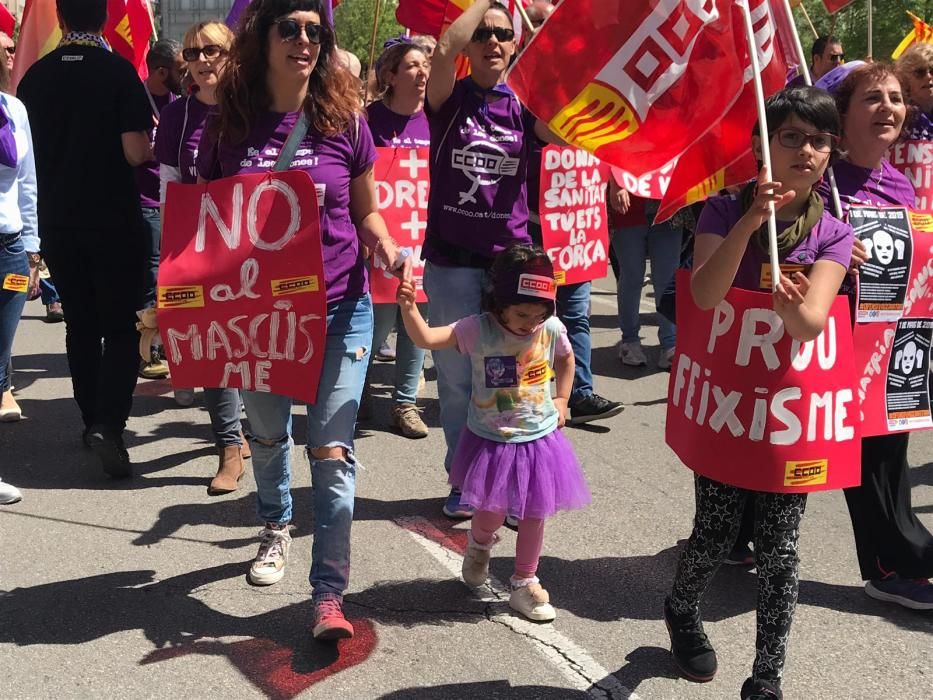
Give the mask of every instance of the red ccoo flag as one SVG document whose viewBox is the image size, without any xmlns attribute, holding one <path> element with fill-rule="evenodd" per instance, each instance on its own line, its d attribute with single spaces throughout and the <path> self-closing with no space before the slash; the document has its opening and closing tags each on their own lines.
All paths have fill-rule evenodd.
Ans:
<svg viewBox="0 0 933 700">
<path fill-rule="evenodd" d="M 108 16 L 103 35 L 113 50 L 131 62 L 142 80 L 149 76 L 145 60 L 148 52 L 150 39 L 153 33 L 152 19 L 145 0 L 108 0 Z"/>
<path fill-rule="evenodd" d="M 0 31 L 5 32 L 9 37 L 14 38 L 16 21 L 15 18 L 4 5 L 0 5 Z"/>
<path fill-rule="evenodd" d="M 446 31 L 447 27 L 463 13 L 472 4 L 474 0 L 399 0 L 396 12 L 396 18 L 399 24 L 417 34 L 426 34 L 438 38 Z M 504 0 L 504 4 L 511 10 L 514 28 L 516 33 L 516 41 L 520 43 L 523 27 L 516 0 Z"/>
<path fill-rule="evenodd" d="M 726 187 L 744 183 L 756 176 L 757 165 L 751 149 L 751 131 L 757 119 L 756 100 L 748 44 L 744 32 L 736 37 L 735 53 L 741 57 L 746 68 L 743 75 L 744 86 L 739 98 L 732 106 L 703 137 L 679 158 L 656 217 L 659 222 L 669 218 L 681 208 L 702 200 Z M 788 65 L 781 44 L 777 39 L 775 17 L 771 14 L 768 0 L 749 0 L 765 97 L 784 88 Z M 741 19 L 738 8 L 734 8 L 737 27 Z"/>
<path fill-rule="evenodd" d="M 638 177 L 658 170 L 693 145 L 727 110 L 740 95 L 744 65 L 735 49 L 743 28 L 731 12 L 735 0 L 646 0 L 638 4 L 615 0 L 577 0 L 560 4 L 509 72 L 509 83 L 527 107 L 563 139 Z"/>
</svg>

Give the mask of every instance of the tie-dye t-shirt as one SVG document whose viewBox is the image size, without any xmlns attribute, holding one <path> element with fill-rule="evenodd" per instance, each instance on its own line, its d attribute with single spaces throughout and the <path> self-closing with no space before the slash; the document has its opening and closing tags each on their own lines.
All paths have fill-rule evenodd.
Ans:
<svg viewBox="0 0 933 700">
<path fill-rule="evenodd" d="M 515 335 L 502 326 L 491 313 L 484 313 L 465 318 L 453 324 L 459 351 L 470 356 L 472 367 L 472 398 L 469 406 L 467 426 L 477 436 L 496 442 L 527 442 L 543 437 L 557 428 L 559 415 L 551 396 L 554 358 L 568 356 L 572 351 L 564 324 L 555 316 L 550 317 L 530 336 Z"/>
</svg>

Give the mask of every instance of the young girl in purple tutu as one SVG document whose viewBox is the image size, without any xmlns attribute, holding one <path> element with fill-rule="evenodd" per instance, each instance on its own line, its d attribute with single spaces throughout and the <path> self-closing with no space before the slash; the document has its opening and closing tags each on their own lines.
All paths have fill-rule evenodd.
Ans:
<svg viewBox="0 0 933 700">
<path fill-rule="evenodd" d="M 559 511 L 581 508 L 592 500 L 572 447 L 559 429 L 564 426 L 574 375 L 574 358 L 564 325 L 554 314 L 556 290 L 552 264 L 542 249 L 518 244 L 499 254 L 492 265 L 485 313 L 469 316 L 445 327 L 428 328 L 415 303 L 416 288 L 410 283 L 401 283 L 398 294 L 404 325 L 415 345 L 429 350 L 455 349 L 470 357 L 472 366 L 472 394 L 466 427 L 459 440 L 450 473 L 450 484 L 462 492 L 461 502 L 475 508 L 461 575 L 472 588 L 483 585 L 488 577 L 490 550 L 499 540 L 497 533 L 507 515 L 519 520 L 514 573 L 511 579 L 510 607 L 533 621 L 552 621 L 556 613 L 536 575 L 543 542 L 544 520 Z M 551 379 L 556 377 L 556 396 L 551 396 Z"/>
</svg>

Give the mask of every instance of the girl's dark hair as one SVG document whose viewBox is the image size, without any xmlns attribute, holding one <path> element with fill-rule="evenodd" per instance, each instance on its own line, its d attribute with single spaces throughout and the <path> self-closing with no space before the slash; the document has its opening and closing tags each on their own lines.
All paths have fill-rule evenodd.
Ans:
<svg viewBox="0 0 933 700">
<path fill-rule="evenodd" d="M 107 0 L 56 0 L 56 10 L 69 31 L 84 32 L 96 33 L 101 31 L 107 21 Z"/>
<path fill-rule="evenodd" d="M 879 82 L 889 77 L 894 77 L 904 89 L 894 65 L 883 62 L 872 62 L 856 67 L 841 82 L 835 91 L 835 99 L 841 122 L 845 119 L 851 105 L 851 101 L 855 91 L 862 82 Z M 897 141 L 905 140 L 918 114 L 917 108 L 908 104 L 905 120 Z"/>
<path fill-rule="evenodd" d="M 499 318 L 507 306 L 515 305 L 516 301 L 503 302 L 495 292 L 497 286 L 503 281 L 510 282 L 513 278 L 517 284 L 520 273 L 527 272 L 553 277 L 553 265 L 547 254 L 542 248 L 530 245 L 513 245 L 497 255 L 488 273 L 483 292 L 483 309 L 493 313 Z M 547 308 L 545 319 L 554 315 L 554 304 L 542 299 L 541 304 Z"/>
<path fill-rule="evenodd" d="M 268 34 L 275 21 L 295 11 L 310 11 L 319 13 L 323 29 L 318 58 L 309 79 L 309 88 L 304 108 L 312 127 L 322 134 L 330 136 L 347 131 L 361 110 L 359 98 L 360 81 L 340 66 L 336 54 L 335 34 L 323 9 L 323 0 L 253 0 L 241 17 L 226 66 L 220 78 L 217 90 L 219 116 L 214 125 L 215 134 L 227 143 L 236 144 L 244 141 L 261 114 L 270 108 L 271 100 L 266 83 Z"/>
<path fill-rule="evenodd" d="M 491 3 L 488 11 L 493 10 L 500 11 L 507 17 L 510 22 L 512 22 L 513 18 L 511 13 L 506 5 L 501 2 L 496 1 Z"/>
</svg>

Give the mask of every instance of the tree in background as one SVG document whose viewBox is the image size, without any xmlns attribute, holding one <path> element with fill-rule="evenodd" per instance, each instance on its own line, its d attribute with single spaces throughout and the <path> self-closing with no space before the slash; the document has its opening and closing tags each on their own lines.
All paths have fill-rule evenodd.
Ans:
<svg viewBox="0 0 933 700">
<path fill-rule="evenodd" d="M 892 52 L 913 26 L 906 12 L 910 11 L 929 23 L 933 22 L 933 0 L 873 0 L 873 55 L 878 60 L 889 61 Z M 858 0 L 830 17 L 820 0 L 802 0 L 817 31 L 822 35 L 831 33 L 841 40 L 847 60 L 862 59 L 867 55 L 868 45 L 867 31 L 868 27 L 867 10 L 867 0 Z M 808 54 L 815 36 L 799 8 L 793 12 L 804 49 Z"/>
<path fill-rule="evenodd" d="M 372 29 L 376 0 L 343 0 L 334 11 L 334 21 L 339 46 L 355 54 L 363 64 L 365 71 L 369 58 Z M 395 20 L 396 0 L 382 0 L 376 46 L 376 55 L 378 56 L 386 39 L 400 34 L 405 31 Z"/>
</svg>

